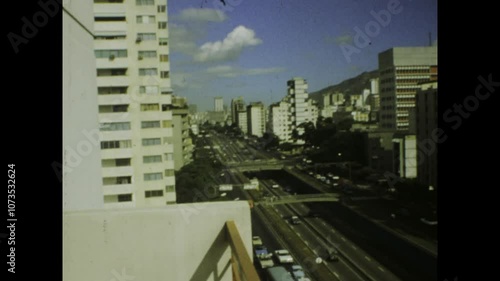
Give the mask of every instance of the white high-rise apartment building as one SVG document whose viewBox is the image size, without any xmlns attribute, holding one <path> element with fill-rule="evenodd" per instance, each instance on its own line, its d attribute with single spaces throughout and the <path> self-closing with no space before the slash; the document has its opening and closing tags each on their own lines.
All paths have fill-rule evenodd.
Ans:
<svg viewBox="0 0 500 281">
<path fill-rule="evenodd" d="M 271 105 L 269 108 L 269 130 L 280 139 L 280 142 L 290 142 L 291 138 L 291 131 L 290 129 L 291 123 L 289 115 L 290 107 L 288 103 L 282 101 Z"/>
<path fill-rule="evenodd" d="M 318 111 L 317 106 L 312 103 L 312 100 L 309 100 L 308 95 L 308 86 L 307 81 L 303 78 L 299 77 L 295 77 L 287 82 L 288 90 L 287 96 L 282 100 L 290 104 L 290 113 L 291 131 L 296 129 L 299 135 L 303 135 L 304 129 L 299 127 L 302 123 L 313 122 L 314 125 L 316 125 L 318 115 Z M 304 142 L 299 140 L 297 143 L 301 144 Z"/>
<path fill-rule="evenodd" d="M 172 133 L 172 117 L 171 104 L 172 96 L 169 59 L 169 39 L 166 0 L 94 0 L 94 26 L 95 38 L 94 43 L 97 71 L 97 86 L 101 137 L 102 177 L 104 206 L 112 208 L 122 207 L 160 206 L 176 202 L 173 152 Z"/>
<path fill-rule="evenodd" d="M 265 131 L 265 116 L 264 105 L 260 102 L 252 102 L 254 103 L 249 103 L 251 104 L 247 106 L 247 110 L 248 134 L 250 135 L 254 135 L 258 137 L 262 137 Z"/>
<path fill-rule="evenodd" d="M 219 112 L 224 111 L 224 107 L 223 98 L 221 97 L 215 97 L 214 100 L 214 111 Z"/>
</svg>

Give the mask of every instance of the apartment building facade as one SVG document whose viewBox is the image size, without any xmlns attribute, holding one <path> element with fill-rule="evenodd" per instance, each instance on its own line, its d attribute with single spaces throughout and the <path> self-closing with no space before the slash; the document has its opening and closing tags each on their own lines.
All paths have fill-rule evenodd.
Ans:
<svg viewBox="0 0 500 281">
<path fill-rule="evenodd" d="M 176 202 L 173 152 L 174 153 L 171 104 L 172 100 L 172 93 L 170 77 L 168 20 L 166 0 L 136 0 L 132 1 L 114 0 L 94 0 L 94 28 L 95 36 L 94 45 L 96 60 L 98 106 L 101 137 L 102 178 L 104 206 L 111 208 L 150 206 L 160 206 Z"/>
</svg>

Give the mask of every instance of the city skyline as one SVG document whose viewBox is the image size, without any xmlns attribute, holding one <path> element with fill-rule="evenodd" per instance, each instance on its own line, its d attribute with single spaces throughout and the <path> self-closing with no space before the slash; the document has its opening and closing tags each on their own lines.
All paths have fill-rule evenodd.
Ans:
<svg viewBox="0 0 500 281">
<path fill-rule="evenodd" d="M 301 76 L 308 80 L 310 93 L 355 76 L 363 72 L 377 69 L 377 54 L 393 47 L 416 46 L 426 46 L 430 43 L 437 44 L 437 4 L 433 1 L 389 1 L 374 2 L 365 0 L 353 2 L 344 1 L 336 2 L 322 0 L 314 4 L 303 2 L 263 1 L 235 1 L 225 6 L 218 2 L 201 1 L 171 1 L 169 12 L 170 21 L 172 86 L 175 94 L 185 96 L 202 111 L 211 110 L 214 96 L 221 96 L 227 104 L 232 97 L 243 96 L 247 102 L 262 101 L 266 106 L 278 101 L 286 95 L 285 82 L 295 76 Z M 363 42 L 366 37 L 370 42 Z"/>
</svg>

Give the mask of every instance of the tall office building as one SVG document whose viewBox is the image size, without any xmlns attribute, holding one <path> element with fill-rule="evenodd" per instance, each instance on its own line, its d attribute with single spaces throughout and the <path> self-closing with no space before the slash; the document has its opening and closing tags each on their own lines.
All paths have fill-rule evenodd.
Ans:
<svg viewBox="0 0 500 281">
<path fill-rule="evenodd" d="M 260 102 L 254 102 L 247 106 L 247 119 L 248 135 L 254 135 L 258 137 L 262 137 L 265 131 L 265 116 L 264 105 Z"/>
<path fill-rule="evenodd" d="M 438 129 L 438 83 L 435 81 L 422 84 L 420 89 L 417 93 L 416 116 L 416 124 L 417 146 L 419 152 L 417 155 L 417 177 L 419 182 L 427 186 L 431 186 L 436 189 L 438 184 L 437 178 L 438 156 L 438 146 L 436 138 L 436 133 Z"/>
<path fill-rule="evenodd" d="M 223 98 L 221 97 L 215 97 L 214 100 L 214 111 L 216 112 L 220 112 L 224 111 L 224 107 Z"/>
<path fill-rule="evenodd" d="M 437 80 L 437 46 L 431 46 L 429 47 L 400 47 L 392 48 L 379 54 L 378 58 L 379 62 L 380 86 L 380 128 L 385 129 L 404 131 L 409 130 L 409 109 L 415 107 L 415 96 L 418 89 L 420 88 L 419 83 Z"/>
<path fill-rule="evenodd" d="M 112 208 L 119 207 L 159 206 L 176 202 L 173 151 L 173 139 L 171 102 L 172 94 L 170 76 L 168 23 L 166 1 L 144 0 L 129 1 L 117 0 L 94 0 L 94 23 L 95 37 L 94 44 L 97 68 L 97 86 L 101 135 L 102 179 L 104 198 L 104 206 Z"/>
</svg>

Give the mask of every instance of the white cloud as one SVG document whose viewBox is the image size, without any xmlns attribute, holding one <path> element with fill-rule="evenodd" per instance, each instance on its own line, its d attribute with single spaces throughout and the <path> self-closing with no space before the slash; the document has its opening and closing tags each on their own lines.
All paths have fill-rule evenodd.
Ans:
<svg viewBox="0 0 500 281">
<path fill-rule="evenodd" d="M 189 29 L 185 26 L 181 25 L 171 24 L 169 28 L 170 36 L 171 40 L 169 40 L 170 45 L 172 52 L 178 52 L 192 56 L 196 53 L 197 49 L 196 41 L 203 36 L 203 29 Z"/>
<path fill-rule="evenodd" d="M 174 18 L 181 21 L 192 22 L 224 22 L 227 18 L 226 14 L 222 10 L 212 9 L 200 8 L 202 9 L 196 8 L 189 8 L 181 11 L 181 13 Z"/>
<path fill-rule="evenodd" d="M 245 48 L 258 45 L 262 43 L 262 40 L 256 37 L 253 30 L 240 25 L 228 34 L 222 41 L 208 42 L 204 44 L 199 48 L 197 53 L 193 57 L 195 61 L 200 62 L 227 61 L 237 59 L 241 53 Z"/>
<path fill-rule="evenodd" d="M 282 72 L 286 69 L 281 67 L 261 68 L 255 68 L 247 69 L 237 68 L 232 66 L 226 65 L 219 65 L 217 66 L 211 67 L 205 70 L 207 73 L 216 75 L 216 76 L 229 78 L 241 76 L 248 76 L 261 75 Z"/>
</svg>

